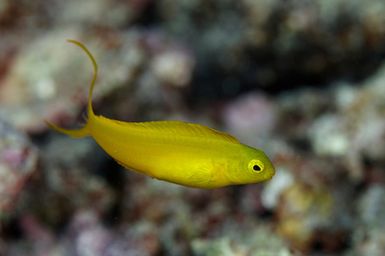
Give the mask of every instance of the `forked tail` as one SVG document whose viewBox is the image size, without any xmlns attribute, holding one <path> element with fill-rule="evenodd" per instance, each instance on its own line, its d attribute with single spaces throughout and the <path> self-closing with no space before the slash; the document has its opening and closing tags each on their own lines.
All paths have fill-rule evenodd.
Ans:
<svg viewBox="0 0 385 256">
<path fill-rule="evenodd" d="M 95 59 L 91 53 L 86 47 L 86 46 L 79 42 L 74 40 L 67 40 L 67 41 L 76 45 L 82 49 L 87 55 L 91 61 L 93 66 L 93 77 L 90 85 L 88 99 L 87 112 L 88 116 L 87 118 L 87 122 L 82 128 L 78 129 L 68 129 L 62 128 L 54 124 L 47 121 L 45 121 L 50 128 L 59 132 L 75 138 L 80 138 L 86 136 L 90 134 L 89 128 L 91 119 L 94 117 L 94 114 L 92 106 L 92 96 L 95 83 L 97 78 L 98 72 L 98 66 L 95 60 Z"/>
</svg>

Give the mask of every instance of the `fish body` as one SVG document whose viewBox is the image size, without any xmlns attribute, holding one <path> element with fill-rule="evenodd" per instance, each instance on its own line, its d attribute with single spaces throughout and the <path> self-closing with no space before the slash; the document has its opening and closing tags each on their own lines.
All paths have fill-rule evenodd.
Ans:
<svg viewBox="0 0 385 256">
<path fill-rule="evenodd" d="M 94 76 L 90 87 L 88 105 L 88 119 L 86 124 L 83 128 L 76 130 L 68 130 L 47 122 L 49 126 L 55 130 L 76 138 L 90 136 L 112 157 L 120 164 L 125 167 L 158 179 L 190 187 L 205 188 L 215 188 L 233 185 L 256 183 L 270 179 L 275 173 L 274 167 L 268 157 L 261 150 L 250 147 L 241 143 L 234 137 L 229 134 L 212 129 L 202 125 L 179 121 L 125 122 L 111 119 L 101 116 L 95 115 L 92 108 L 92 94 L 97 75 L 98 68 L 95 60 L 87 48 L 79 42 L 72 40 L 68 40 L 83 49 L 92 61 L 94 69 Z"/>
</svg>

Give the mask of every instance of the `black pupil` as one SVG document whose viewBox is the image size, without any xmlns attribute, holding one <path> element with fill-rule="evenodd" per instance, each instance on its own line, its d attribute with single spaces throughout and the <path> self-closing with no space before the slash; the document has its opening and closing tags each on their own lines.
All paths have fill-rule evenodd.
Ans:
<svg viewBox="0 0 385 256">
<path fill-rule="evenodd" d="M 261 169 L 258 165 L 254 165 L 253 168 L 253 170 L 258 171 L 262 170 Z"/>
</svg>

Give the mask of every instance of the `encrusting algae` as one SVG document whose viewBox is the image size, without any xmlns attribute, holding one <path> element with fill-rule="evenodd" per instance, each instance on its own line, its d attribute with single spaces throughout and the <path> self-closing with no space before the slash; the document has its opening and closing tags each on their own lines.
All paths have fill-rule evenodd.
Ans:
<svg viewBox="0 0 385 256">
<path fill-rule="evenodd" d="M 276 172 L 271 162 L 264 152 L 241 143 L 232 135 L 197 124 L 177 121 L 127 122 L 109 119 L 94 114 L 92 106 L 92 93 L 97 78 L 98 68 L 96 61 L 88 49 L 80 42 L 73 40 L 67 40 L 83 49 L 90 59 L 93 65 L 94 73 L 89 91 L 88 106 L 88 115 L 87 122 L 83 128 L 76 130 L 70 130 L 59 127 L 49 122 L 46 123 L 53 129 L 75 138 L 90 136 L 112 157 L 123 166 L 158 179 L 190 187 L 205 188 L 215 188 L 233 185 L 257 183 L 271 179 Z"/>
</svg>

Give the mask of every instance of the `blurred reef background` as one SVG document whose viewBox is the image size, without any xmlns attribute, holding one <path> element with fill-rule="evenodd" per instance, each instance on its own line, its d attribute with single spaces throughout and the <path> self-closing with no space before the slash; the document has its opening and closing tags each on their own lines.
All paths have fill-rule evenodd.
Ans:
<svg viewBox="0 0 385 256">
<path fill-rule="evenodd" d="M 36 0 L 0 0 L 0 255 L 76 255 L 80 256 L 161 255 L 239 255 L 283 256 L 290 255 L 385 255 L 385 0 L 239 0 L 86 0 L 82 1 Z M 211 190 L 191 189 L 152 179 L 122 168 L 100 149 L 92 139 L 75 140 L 49 130 L 42 120 L 47 119 L 67 127 L 76 127 L 83 119 L 88 87 L 92 72 L 90 61 L 78 48 L 66 43 L 65 39 L 75 39 L 87 44 L 101 67 L 95 92 L 94 105 L 96 113 L 126 121 L 140 121 L 176 119 L 199 123 L 232 133 L 243 142 L 262 149 L 272 158 L 277 170 L 275 177 L 267 183 Z"/>
</svg>

